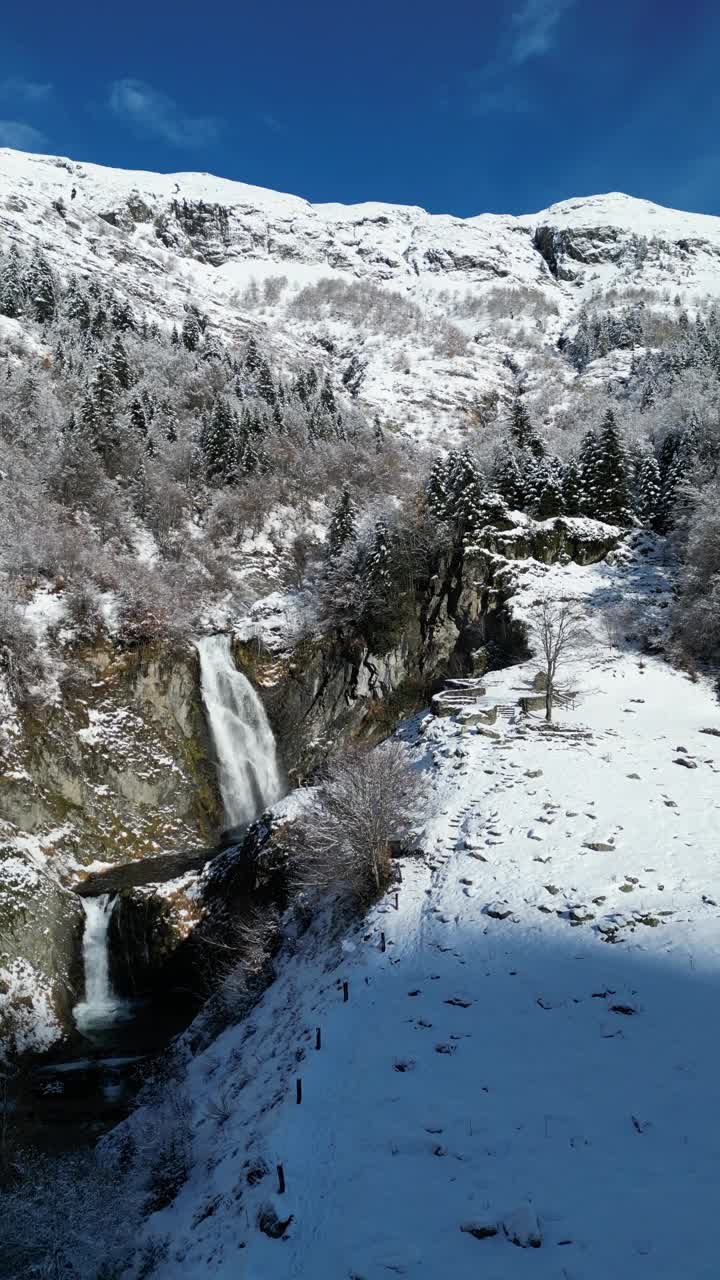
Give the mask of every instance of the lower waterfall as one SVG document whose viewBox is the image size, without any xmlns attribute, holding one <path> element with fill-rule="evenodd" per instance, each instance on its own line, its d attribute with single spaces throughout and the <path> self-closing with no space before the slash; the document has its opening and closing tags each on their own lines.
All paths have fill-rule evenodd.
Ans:
<svg viewBox="0 0 720 1280">
<path fill-rule="evenodd" d="M 246 826 L 283 794 L 274 736 L 261 701 L 248 679 L 238 670 L 233 662 L 230 639 L 227 635 L 215 635 L 198 640 L 197 647 L 200 659 L 202 696 L 217 759 L 218 780 L 228 828 Z"/>
<path fill-rule="evenodd" d="M 106 1030 L 119 1019 L 127 1015 L 127 1003 L 113 992 L 110 976 L 108 944 L 108 930 L 115 902 L 114 895 L 107 894 L 99 896 L 82 898 L 82 903 L 85 914 L 85 926 L 82 946 L 85 986 L 85 999 L 75 1007 L 74 1016 L 79 1031 L 90 1039 Z"/>
</svg>

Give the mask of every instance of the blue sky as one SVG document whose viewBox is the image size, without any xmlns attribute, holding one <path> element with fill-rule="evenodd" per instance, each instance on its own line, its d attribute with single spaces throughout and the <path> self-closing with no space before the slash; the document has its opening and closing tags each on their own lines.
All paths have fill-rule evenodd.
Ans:
<svg viewBox="0 0 720 1280">
<path fill-rule="evenodd" d="M 720 7 L 715 0 L 437 0 L 367 0 L 351 6 L 317 0 L 289 2 L 126 0 L 121 6 L 36 0 L 36 4 L 6 6 L 0 50 L 0 144 L 119 166 L 167 171 L 203 170 L 319 200 L 384 200 L 466 215 L 487 210 L 525 213 L 573 195 L 619 190 L 679 207 L 720 214 L 720 97 L 717 86 L 720 45 Z"/>
</svg>

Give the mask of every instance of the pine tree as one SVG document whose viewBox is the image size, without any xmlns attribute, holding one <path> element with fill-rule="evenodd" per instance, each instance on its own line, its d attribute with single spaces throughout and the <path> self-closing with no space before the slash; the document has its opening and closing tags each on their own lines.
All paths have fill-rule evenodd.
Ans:
<svg viewBox="0 0 720 1280">
<path fill-rule="evenodd" d="M 239 458 L 239 433 L 237 419 L 232 409 L 225 400 L 218 398 L 215 402 L 201 429 L 200 440 L 200 447 L 208 480 L 218 484 L 226 484 L 236 480 Z"/>
<path fill-rule="evenodd" d="M 113 341 L 110 351 L 110 358 L 115 376 L 120 387 L 125 390 L 129 388 L 131 381 L 131 371 L 128 356 L 119 333 Z"/>
<path fill-rule="evenodd" d="M 63 302 L 63 309 L 68 318 L 83 331 L 88 331 L 91 323 L 91 308 L 90 301 L 85 291 L 79 284 L 76 277 L 71 277 Z"/>
<path fill-rule="evenodd" d="M 559 467 L 554 459 L 537 461 L 534 478 L 535 501 L 533 514 L 539 519 L 543 520 L 557 517 L 563 513 L 563 494 Z"/>
<path fill-rule="evenodd" d="M 107 421 L 113 417 L 116 411 L 121 393 L 121 387 L 116 372 L 112 352 L 103 350 L 100 354 L 91 386 L 91 393 L 97 416 L 100 420 Z"/>
<path fill-rule="evenodd" d="M 581 442 L 578 459 L 578 466 L 580 481 L 579 506 L 581 514 L 595 516 L 597 508 L 597 500 L 598 439 L 596 433 L 593 429 L 589 429 Z"/>
<path fill-rule="evenodd" d="M 189 352 L 193 352 L 197 350 L 199 346 L 201 337 L 201 327 L 199 314 L 197 308 L 190 303 L 187 307 L 183 322 L 181 335 L 182 343 Z"/>
<path fill-rule="evenodd" d="M 478 465 L 468 449 L 464 449 L 455 459 L 449 476 L 450 514 L 460 540 L 466 544 L 473 541 L 479 530 L 486 524 L 485 495 L 485 484 Z"/>
<path fill-rule="evenodd" d="M 328 557 L 333 558 L 351 540 L 356 536 L 357 508 L 351 497 L 349 486 L 345 485 L 332 513 L 328 529 L 326 548 Z"/>
<path fill-rule="evenodd" d="M 564 466 L 562 476 L 562 493 L 563 513 L 572 517 L 580 515 L 582 507 L 582 472 L 579 464 L 574 458 L 570 458 Z"/>
<path fill-rule="evenodd" d="M 526 452 L 534 458 L 539 459 L 543 457 L 545 453 L 544 445 L 534 429 L 526 406 L 524 402 L 522 391 L 517 391 L 511 402 L 509 432 L 513 444 L 518 450 Z"/>
<path fill-rule="evenodd" d="M 426 495 L 429 508 L 436 519 L 440 521 L 445 521 L 451 519 L 450 474 L 457 463 L 458 455 L 452 452 L 447 456 L 439 456 L 432 466 L 426 486 Z"/>
<path fill-rule="evenodd" d="M 366 561 L 364 575 L 365 584 L 371 608 L 381 605 L 389 598 L 392 590 L 390 535 L 386 523 L 381 520 L 376 522 L 373 542 Z"/>
<path fill-rule="evenodd" d="M 25 299 L 23 284 L 24 267 L 18 252 L 14 247 L 3 260 L 0 275 L 0 313 L 10 318 L 16 318 L 20 315 Z"/>
<path fill-rule="evenodd" d="M 366 364 L 360 360 L 356 354 L 353 354 L 349 362 L 342 375 L 342 382 L 350 395 L 353 399 L 357 398 L 365 373 Z"/>
<path fill-rule="evenodd" d="M 130 422 L 134 430 L 144 438 L 148 436 L 148 422 L 142 400 L 137 397 L 134 398 L 129 407 L 129 416 Z"/>
<path fill-rule="evenodd" d="M 525 501 L 525 487 L 516 455 L 512 449 L 508 449 L 501 456 L 494 467 L 493 480 L 496 488 L 510 508 L 516 510 L 523 510 Z"/>
<path fill-rule="evenodd" d="M 635 508 L 638 516 L 642 523 L 650 528 L 657 529 L 661 522 L 661 482 L 660 469 L 657 461 L 653 455 L 646 455 L 642 461 L 637 472 L 635 499 Z"/>
<path fill-rule="evenodd" d="M 125 298 L 119 300 L 114 298 L 111 304 L 109 313 L 110 323 L 114 329 L 123 332 L 134 331 L 137 327 L 135 317 L 129 301 Z M 145 321 L 145 328 L 147 328 Z"/>
<path fill-rule="evenodd" d="M 595 509 L 599 519 L 623 525 L 631 523 L 632 517 L 625 451 L 612 409 L 608 409 L 598 434 L 594 481 L 595 489 Z"/>
<path fill-rule="evenodd" d="M 509 430 L 514 446 L 519 449 L 524 449 L 528 446 L 533 430 L 528 410 L 524 402 L 522 391 L 517 391 L 512 399 L 509 412 Z"/>
<path fill-rule="evenodd" d="M 329 376 L 330 375 L 326 375 L 320 395 L 320 403 L 323 410 L 330 416 L 334 416 L 337 412 L 337 403 Z"/>
<path fill-rule="evenodd" d="M 246 370 L 253 374 L 257 374 L 260 370 L 262 362 L 262 358 L 259 351 L 254 337 L 251 334 L 247 345 L 244 362 Z"/>
<path fill-rule="evenodd" d="M 28 271 L 27 292 L 33 314 L 40 324 L 50 324 L 54 319 L 57 307 L 57 287 L 53 273 L 47 261 L 39 251 L 35 256 Z"/>
<path fill-rule="evenodd" d="M 255 377 L 255 383 L 258 395 L 271 406 L 274 407 L 277 403 L 277 393 L 273 380 L 269 364 L 265 359 L 261 359 Z"/>
</svg>

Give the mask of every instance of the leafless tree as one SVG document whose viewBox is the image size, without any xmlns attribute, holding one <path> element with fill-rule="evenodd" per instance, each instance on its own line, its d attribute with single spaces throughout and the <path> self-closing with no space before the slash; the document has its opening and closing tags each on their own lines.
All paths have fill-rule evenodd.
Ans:
<svg viewBox="0 0 720 1280">
<path fill-rule="evenodd" d="M 391 843 L 406 836 L 420 805 L 419 780 L 401 743 L 391 741 L 373 749 L 357 749 L 332 762 L 325 781 L 318 789 L 314 802 L 292 830 L 295 837 L 294 878 L 298 889 L 326 889 L 339 886 L 358 902 L 366 902 L 376 896 L 391 877 Z"/>
<path fill-rule="evenodd" d="M 587 644 L 589 637 L 583 614 L 572 604 L 544 599 L 533 609 L 530 627 L 530 640 L 536 647 L 544 662 L 545 690 L 545 719 L 549 724 L 552 720 L 554 706 L 558 693 L 558 671 L 567 660 Z"/>
</svg>

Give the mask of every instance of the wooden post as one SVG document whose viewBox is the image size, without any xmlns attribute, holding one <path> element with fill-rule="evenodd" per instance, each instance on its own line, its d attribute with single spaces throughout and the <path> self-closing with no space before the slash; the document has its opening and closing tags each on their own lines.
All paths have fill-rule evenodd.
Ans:
<svg viewBox="0 0 720 1280">
<path fill-rule="evenodd" d="M 348 982 L 344 980 L 343 985 L 343 1002 L 348 1002 L 349 997 L 349 993 Z"/>
<path fill-rule="evenodd" d="M 386 940 L 385 933 L 381 931 L 381 952 L 385 953 L 386 949 Z"/>
<path fill-rule="evenodd" d="M 317 1052 L 321 1049 L 321 1028 L 317 1026 L 316 1031 L 316 1037 L 315 1048 Z"/>
<path fill-rule="evenodd" d="M 285 1180 L 284 1169 L 282 1164 L 277 1164 L 278 1188 L 278 1194 L 284 1194 L 286 1189 Z"/>
<path fill-rule="evenodd" d="M 296 1101 L 299 1106 L 302 1101 L 302 1082 L 301 1078 L 297 1078 L 296 1083 Z"/>
<path fill-rule="evenodd" d="M 399 911 L 399 894 L 396 890 L 395 897 L 395 909 Z"/>
</svg>

